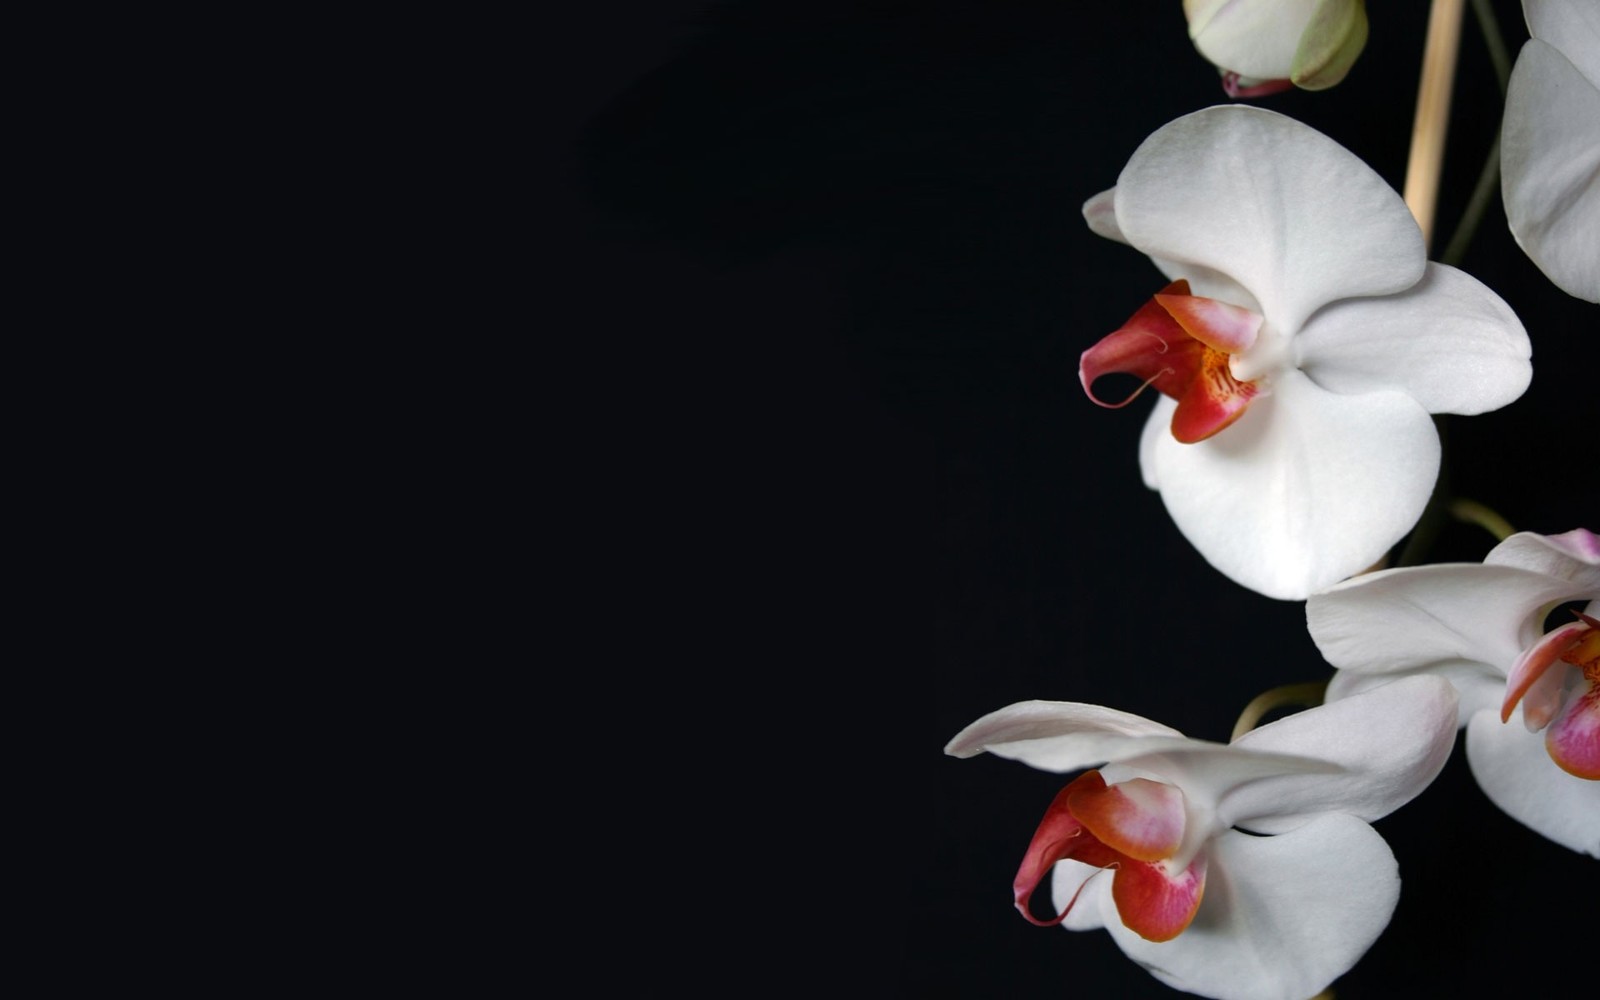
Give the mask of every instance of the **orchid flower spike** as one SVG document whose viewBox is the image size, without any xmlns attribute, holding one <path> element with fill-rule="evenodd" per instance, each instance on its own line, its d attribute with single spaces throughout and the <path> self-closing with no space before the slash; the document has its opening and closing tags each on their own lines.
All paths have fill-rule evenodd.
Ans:
<svg viewBox="0 0 1600 1000">
<path fill-rule="evenodd" d="M 1329 662 L 1339 668 L 1327 691 L 1328 699 L 1357 698 L 1397 677 L 1432 674 L 1448 679 L 1458 691 L 1469 766 L 1485 794 L 1504 812 L 1547 838 L 1574 850 L 1600 858 L 1600 538 L 1583 528 L 1552 536 L 1521 532 L 1504 540 L 1479 564 L 1441 564 L 1388 570 L 1355 578 L 1307 601 L 1310 635 Z M 1588 601 L 1585 609 L 1545 627 L 1553 608 L 1572 601 Z"/>
<path fill-rule="evenodd" d="M 1524 0 L 1524 11 L 1531 36 L 1521 49 L 1509 82 L 1502 129 L 1502 194 L 1510 228 L 1519 245 L 1554 284 L 1577 298 L 1600 303 L 1600 4 L 1589 0 Z"/>
<path fill-rule="evenodd" d="M 1364 47 L 1369 32 L 1364 0 L 1184 0 L 1183 6 L 1191 38 L 1199 52 L 1222 73 L 1224 91 L 1231 97 L 1258 97 L 1293 88 L 1324 90 L 1342 81 Z"/>
<path fill-rule="evenodd" d="M 1095 705 L 1037 701 L 1017 703 L 966 726 L 946 747 L 946 753 L 967 758 L 986 751 L 1059 774 L 1100 766 L 1075 778 L 1056 796 L 1035 833 L 1013 883 L 1016 906 L 1030 922 L 1075 930 L 1106 929 L 1123 952 L 1173 988 L 1225 1000 L 1306 1000 L 1353 966 L 1388 924 L 1399 895 L 1396 861 L 1386 843 L 1368 824 L 1411 800 L 1439 773 L 1453 746 L 1457 702 L 1448 682 L 1419 676 L 1267 724 L 1226 745 L 1191 739 L 1160 723 Z M 1034 915 L 1032 894 L 1048 875 L 1058 915 L 1048 920 Z"/>
<path fill-rule="evenodd" d="M 1245 106 L 1221 106 L 1192 113 L 1157 130 L 1135 152 L 1113 188 L 1088 201 L 1083 212 L 1092 231 L 1145 252 L 1173 283 L 1080 358 L 1080 381 L 1097 404 L 1093 384 L 1106 373 L 1131 373 L 1163 394 L 1144 427 L 1139 460 L 1146 485 L 1157 490 L 1179 529 L 1212 565 L 1238 583 L 1270 597 L 1298 600 L 1373 565 L 1416 523 L 1432 491 L 1441 450 L 1430 413 L 1477 414 L 1519 398 L 1531 379 L 1529 339 L 1517 317 L 1496 293 L 1460 270 L 1426 261 L 1421 232 L 1400 197 L 1360 159 L 1314 130 L 1280 114 Z"/>
</svg>

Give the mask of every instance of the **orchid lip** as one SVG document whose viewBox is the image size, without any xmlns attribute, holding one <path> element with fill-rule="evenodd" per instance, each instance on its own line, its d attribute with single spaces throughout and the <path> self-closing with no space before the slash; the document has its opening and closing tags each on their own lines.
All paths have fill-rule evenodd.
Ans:
<svg viewBox="0 0 1600 1000">
<path fill-rule="evenodd" d="M 1561 659 L 1581 671 L 1582 683 L 1570 693 L 1553 720 L 1545 728 L 1546 750 L 1553 761 L 1568 774 L 1587 780 L 1600 780 L 1600 621 L 1581 612 L 1574 612 L 1585 630 L 1561 655 Z"/>
<path fill-rule="evenodd" d="M 1088 771 L 1069 784 L 1056 796 L 1036 830 L 1013 883 L 1015 906 L 1023 917 L 1037 926 L 1056 926 L 1071 912 L 1081 894 L 1082 884 L 1060 912 L 1051 918 L 1039 918 L 1030 911 L 1032 894 L 1060 860 L 1074 860 L 1112 873 L 1112 899 L 1125 926 L 1152 942 L 1170 940 L 1188 927 L 1198 909 L 1204 891 L 1206 860 L 1202 853 L 1180 867 L 1170 861 L 1181 844 L 1185 830 L 1184 794 L 1175 786 L 1138 777 L 1109 786 L 1099 771 Z"/>
<path fill-rule="evenodd" d="M 1233 371 L 1241 353 L 1256 347 L 1264 319 L 1250 310 L 1219 300 L 1190 295 L 1188 282 L 1180 279 L 1167 286 L 1136 312 L 1121 328 L 1103 338 L 1080 357 L 1079 379 L 1091 401 L 1106 408 L 1124 407 L 1149 386 L 1179 402 L 1170 424 L 1174 439 L 1187 444 L 1205 440 L 1235 422 L 1262 388 L 1254 382 L 1237 378 Z M 1093 382 L 1110 373 L 1132 374 L 1142 383 L 1120 402 L 1107 402 L 1094 394 Z"/>
<path fill-rule="evenodd" d="M 1508 673 L 1506 690 L 1500 713 L 1502 723 L 1508 722 L 1513 711 L 1532 691 L 1544 696 L 1524 706 L 1524 716 L 1529 728 L 1538 731 L 1549 721 L 1558 705 L 1551 703 L 1551 697 L 1559 698 L 1559 675 L 1548 676 L 1550 668 L 1562 660 L 1565 654 L 1579 643 L 1591 627 L 1581 621 L 1559 627 L 1547 634 L 1521 654 Z"/>
<path fill-rule="evenodd" d="M 1560 709 L 1562 684 L 1560 671 L 1550 674 L 1550 668 L 1560 661 L 1580 668 L 1589 680 L 1600 682 L 1600 621 L 1584 613 L 1574 611 L 1577 620 L 1554 629 L 1521 654 L 1508 673 L 1506 692 L 1501 708 L 1501 722 L 1507 722 L 1519 702 L 1524 702 L 1524 720 L 1531 732 L 1543 729 Z"/>
<path fill-rule="evenodd" d="M 1583 780 L 1600 781 L 1600 681 L 1586 680 L 1585 684 L 1572 693 L 1561 713 L 1545 730 L 1545 748 L 1553 762 L 1565 772 Z"/>
<path fill-rule="evenodd" d="M 1170 858 L 1182 843 L 1185 824 L 1184 795 L 1175 786 L 1141 778 L 1136 778 L 1098 789 L 1084 789 L 1069 797 L 1069 808 L 1089 833 L 1112 849 L 1138 861 L 1154 862 Z"/>
</svg>

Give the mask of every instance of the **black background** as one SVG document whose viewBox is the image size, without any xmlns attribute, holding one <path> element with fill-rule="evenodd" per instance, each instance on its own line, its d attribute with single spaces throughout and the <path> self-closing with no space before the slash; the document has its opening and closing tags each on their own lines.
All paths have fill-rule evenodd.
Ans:
<svg viewBox="0 0 1600 1000">
<path fill-rule="evenodd" d="M 594 552 L 583 585 L 601 609 L 608 730 L 593 749 L 619 761 L 588 793 L 596 880 L 610 918 L 595 931 L 618 956 L 597 973 L 638 982 L 631 994 L 997 996 L 1173 996 L 1100 934 L 1035 929 L 1012 911 L 1009 883 L 1039 816 L 1065 779 L 994 758 L 945 758 L 942 745 L 973 718 L 1033 697 L 1099 703 L 1162 721 L 1196 737 L 1225 740 L 1241 707 L 1264 688 L 1329 674 L 1304 629 L 1303 604 L 1261 598 L 1209 569 L 1139 480 L 1136 446 L 1147 405 L 1097 410 L 1076 384 L 1076 357 L 1145 302 L 1163 280 L 1142 255 L 1088 233 L 1079 206 L 1113 182 L 1137 144 L 1168 120 L 1227 99 L 1188 39 L 1179 3 L 754 1 L 589 5 L 577 11 L 555 68 L 557 192 L 545 226 L 558 250 L 550 295 L 574 307 L 591 393 L 563 422 L 594 445 L 577 476 Z M 1584 944 L 1596 862 L 1546 842 L 1484 801 L 1458 751 L 1436 785 L 1377 825 L 1399 858 L 1403 892 L 1390 929 L 1337 987 L 1340 998 L 1558 991 L 1544 978 Z M 1511 241 L 1497 197 L 1461 266 L 1503 295 L 1534 342 L 1535 379 L 1525 397 L 1493 414 L 1446 420 L 1450 483 L 1530 531 L 1595 527 L 1595 308 L 1552 287 Z M 1355 152 L 1398 189 L 1403 181 L 1428 5 L 1416 2 L 1370 4 L 1371 40 L 1346 82 L 1325 93 L 1292 92 L 1252 102 L 1313 125 Z M 1498 124 L 1499 92 L 1471 12 L 1464 28 L 1435 247 L 1452 233 Z M 1447 526 L 1428 560 L 1479 560 L 1494 541 L 1476 528 Z M 1517 3 L 1494 4 L 1513 56 L 1527 33 Z"/>
</svg>

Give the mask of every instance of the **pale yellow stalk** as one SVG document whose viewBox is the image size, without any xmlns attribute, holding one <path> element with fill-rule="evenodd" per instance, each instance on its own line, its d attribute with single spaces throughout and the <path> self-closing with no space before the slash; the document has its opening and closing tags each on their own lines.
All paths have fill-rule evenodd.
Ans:
<svg viewBox="0 0 1600 1000">
<path fill-rule="evenodd" d="M 1404 190 L 1404 200 L 1417 220 L 1427 244 L 1431 244 L 1463 14 L 1464 0 L 1432 0 Z"/>
</svg>

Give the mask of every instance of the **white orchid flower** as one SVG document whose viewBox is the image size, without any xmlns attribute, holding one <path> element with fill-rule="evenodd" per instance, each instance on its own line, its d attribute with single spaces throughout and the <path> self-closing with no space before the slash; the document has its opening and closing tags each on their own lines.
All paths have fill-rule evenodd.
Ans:
<svg viewBox="0 0 1600 1000">
<path fill-rule="evenodd" d="M 1257 97 L 1296 87 L 1308 90 L 1323 90 L 1340 82 L 1361 53 L 1369 33 L 1364 0 L 1184 0 L 1183 6 L 1191 38 L 1199 52 L 1222 72 L 1224 90 L 1233 97 Z"/>
<path fill-rule="evenodd" d="M 1328 699 L 1356 696 L 1401 676 L 1434 674 L 1448 679 L 1458 690 L 1469 765 L 1485 795 L 1507 814 L 1542 835 L 1573 850 L 1600 857 L 1600 538 L 1585 529 L 1550 536 L 1522 532 L 1505 539 L 1479 564 L 1439 564 L 1389 570 L 1357 577 L 1307 601 L 1308 629 L 1323 655 L 1339 670 L 1329 685 Z M 1587 600 L 1586 609 L 1547 631 L 1545 620 L 1555 606 Z M 1511 718 L 1520 707 L 1521 725 Z"/>
<path fill-rule="evenodd" d="M 1033 923 L 1109 931 L 1122 951 L 1174 989 L 1229 1000 L 1306 1000 L 1353 966 L 1388 924 L 1400 892 L 1396 862 L 1385 841 L 1368 825 L 1416 796 L 1441 770 L 1453 746 L 1457 697 L 1443 679 L 1418 676 L 1262 726 L 1226 745 L 1191 739 L 1159 723 L 1095 705 L 1038 701 L 1015 704 L 974 721 L 951 741 L 945 752 L 965 758 L 985 751 L 1055 773 L 1070 773 L 1101 764 L 1072 781 L 1053 801 L 1027 850 L 1014 882 L 1016 906 Z M 1060 916 L 1042 921 L 1030 911 L 1032 893 L 1048 874 Z"/>
<path fill-rule="evenodd" d="M 1092 231 L 1140 249 L 1174 282 L 1122 327 L 1081 356 L 1080 379 L 1093 400 L 1092 382 L 1111 372 L 1133 373 L 1163 394 L 1145 426 L 1140 448 L 1141 471 L 1182 532 L 1210 563 L 1233 580 L 1270 597 L 1298 600 L 1373 565 L 1416 523 L 1434 486 L 1441 448 L 1430 413 L 1476 414 L 1503 406 L 1520 396 L 1531 379 L 1529 339 L 1517 318 L 1496 293 L 1458 269 L 1426 262 L 1421 232 L 1400 197 L 1357 157 L 1314 130 L 1280 114 L 1243 105 L 1203 109 L 1160 128 L 1136 150 L 1113 188 L 1088 201 L 1083 210 Z"/>
<path fill-rule="evenodd" d="M 1600 4 L 1590 0 L 1524 0 L 1524 12 L 1532 38 L 1523 45 L 1509 82 L 1502 129 L 1502 193 L 1510 228 L 1520 246 L 1552 282 L 1571 295 L 1592 302 L 1600 302 Z"/>
</svg>

